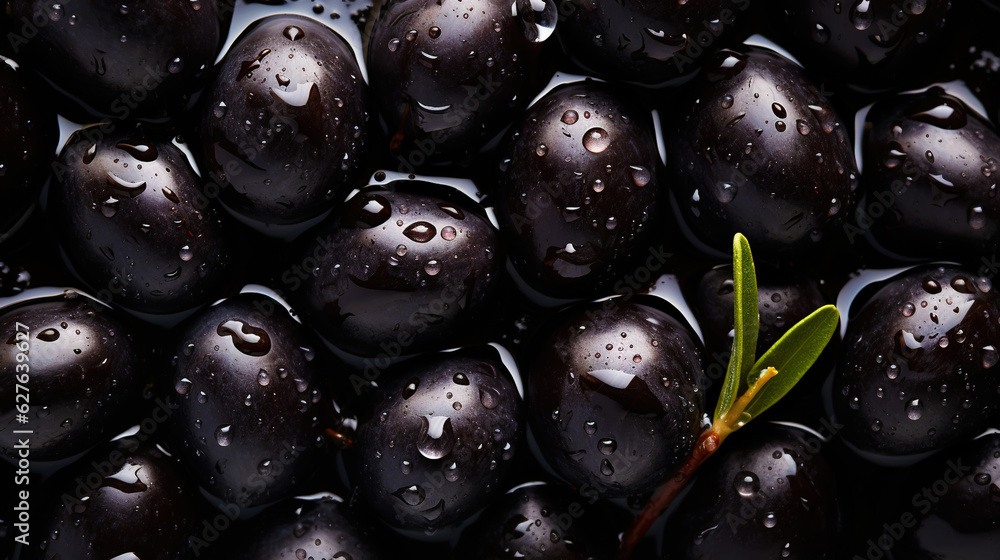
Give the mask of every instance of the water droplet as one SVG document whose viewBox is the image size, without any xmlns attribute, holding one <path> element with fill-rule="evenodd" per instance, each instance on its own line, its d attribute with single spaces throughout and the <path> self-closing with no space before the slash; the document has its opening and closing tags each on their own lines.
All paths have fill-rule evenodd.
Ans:
<svg viewBox="0 0 1000 560">
<path fill-rule="evenodd" d="M 220 425 L 215 432 L 215 437 L 218 445 L 224 447 L 229 446 L 232 442 L 232 429 L 231 425 Z"/>
<path fill-rule="evenodd" d="M 643 187 L 649 183 L 651 179 L 651 175 L 648 169 L 643 166 L 630 166 L 631 174 L 634 182 L 636 186 Z"/>
<path fill-rule="evenodd" d="M 388 43 L 388 50 L 391 52 L 396 52 L 401 42 L 399 38 L 392 38 Z"/>
<path fill-rule="evenodd" d="M 881 421 L 876 419 L 871 425 L 871 429 L 873 432 L 877 432 L 881 431 L 882 425 Z"/>
<path fill-rule="evenodd" d="M 787 118 L 787 113 L 785 109 L 781 104 L 777 103 L 772 103 L 772 112 L 780 119 Z"/>
<path fill-rule="evenodd" d="M 741 471 L 736 474 L 733 483 L 734 487 L 739 494 L 744 497 L 750 497 L 757 493 L 760 489 L 760 483 L 759 479 L 755 473 L 748 471 Z"/>
<path fill-rule="evenodd" d="M 59 338 L 60 334 L 56 329 L 52 328 L 48 328 L 43 330 L 36 335 L 37 339 L 48 342 L 54 342 Z"/>
<path fill-rule="evenodd" d="M 776 517 L 774 513 L 767 513 L 764 518 L 763 525 L 767 528 L 771 528 L 775 527 L 776 523 Z"/>
<path fill-rule="evenodd" d="M 874 13 L 870 9 L 870 0 L 857 0 L 854 4 L 849 13 L 850 20 L 854 25 L 857 30 L 862 31 L 868 29 L 874 21 Z"/>
<path fill-rule="evenodd" d="M 593 435 L 596 431 L 596 421 L 587 421 L 584 425 L 585 432 L 589 435 Z"/>
<path fill-rule="evenodd" d="M 732 107 L 734 103 L 734 98 L 730 95 L 726 95 L 722 98 L 721 105 L 722 109 L 728 109 Z"/>
<path fill-rule="evenodd" d="M 430 276 L 434 276 L 438 275 L 441 271 L 441 263 L 438 261 L 433 259 L 426 262 L 424 268 L 425 273 Z"/>
<path fill-rule="evenodd" d="M 175 390 L 178 394 L 182 395 L 186 395 L 189 391 L 193 383 L 187 378 L 181 378 L 175 385 Z"/>
<path fill-rule="evenodd" d="M 438 38 L 441 34 L 441 29 L 437 26 L 431 26 L 428 31 L 428 35 L 432 38 Z"/>
<path fill-rule="evenodd" d="M 480 392 L 480 401 L 483 406 L 488 409 L 493 409 L 499 404 L 500 396 L 497 390 L 492 387 L 480 387 L 479 394 Z"/>
<path fill-rule="evenodd" d="M 915 312 L 915 306 L 911 303 L 906 303 L 903 307 L 902 312 L 903 316 L 908 317 L 912 316 Z"/>
<path fill-rule="evenodd" d="M 227 103 L 219 101 L 221 102 L 213 108 L 213 116 L 218 119 L 222 119 L 225 115 L 227 110 Z"/>
<path fill-rule="evenodd" d="M 911 119 L 935 126 L 945 130 L 955 130 L 964 127 L 967 123 L 967 115 L 963 103 L 955 98 L 941 94 L 921 97 L 913 101 L 907 109 L 908 115 Z"/>
<path fill-rule="evenodd" d="M 108 218 L 114 217 L 117 213 L 118 209 L 119 200 L 113 197 L 110 197 L 104 201 L 101 210 L 102 215 Z"/>
<path fill-rule="evenodd" d="M 824 44 L 828 42 L 830 38 L 830 32 L 826 27 L 819 23 L 814 26 L 812 33 L 812 37 L 814 41 L 820 44 Z"/>
<path fill-rule="evenodd" d="M 926 279 L 923 284 L 923 288 L 927 293 L 934 294 L 940 293 L 942 289 L 939 283 L 932 279 Z"/>
<path fill-rule="evenodd" d="M 216 330 L 217 334 L 222 337 L 229 336 L 237 350 L 249 356 L 264 356 L 271 350 L 270 338 L 267 332 L 262 329 L 238 319 L 231 319 L 221 322 Z"/>
<path fill-rule="evenodd" d="M 412 377 L 407 383 L 402 392 L 402 396 L 404 400 L 408 399 L 414 395 L 419 387 L 420 379 L 416 377 Z"/>
<path fill-rule="evenodd" d="M 183 68 L 183 60 L 180 58 L 173 58 L 168 64 L 167 69 L 169 73 L 173 74 L 177 74 L 181 72 Z"/>
<path fill-rule="evenodd" d="M 971 228 L 976 230 L 981 229 L 986 226 L 986 217 L 981 206 L 976 206 L 969 209 L 968 222 Z"/>
<path fill-rule="evenodd" d="M 445 226 L 441 231 L 441 237 L 445 240 L 450 241 L 455 239 L 457 234 L 455 228 L 451 226 Z"/>
<path fill-rule="evenodd" d="M 602 455 L 610 455 L 614 453 L 617 448 L 617 444 L 615 440 L 609 438 L 605 438 L 598 441 L 598 449 Z"/>
<path fill-rule="evenodd" d="M 303 30 L 299 27 L 290 25 L 290 26 L 285 27 L 282 33 L 286 38 L 292 41 L 296 41 L 302 39 L 305 35 Z"/>
<path fill-rule="evenodd" d="M 544 144 L 539 144 L 536 148 L 535 152 L 537 156 L 542 157 L 546 155 L 548 150 L 547 146 Z"/>
<path fill-rule="evenodd" d="M 907 416 L 910 420 L 918 420 L 922 415 L 923 411 L 923 407 L 919 399 L 914 399 L 909 401 L 905 407 L 905 411 Z"/>
<path fill-rule="evenodd" d="M 779 120 L 775 122 L 775 127 L 778 132 L 783 132 L 785 131 L 787 127 L 784 121 Z"/>
<path fill-rule="evenodd" d="M 185 245 L 180 248 L 179 253 L 179 257 L 181 260 L 186 262 L 191 260 L 193 257 L 193 253 L 189 246 Z"/>
<path fill-rule="evenodd" d="M 989 369 L 995 366 L 1000 360 L 1000 355 L 993 345 L 982 347 L 982 364 L 984 369 Z"/>
<path fill-rule="evenodd" d="M 117 191 L 124 194 L 130 198 L 138 196 L 144 192 L 147 186 L 146 181 L 139 181 L 133 182 L 127 181 L 110 172 L 106 172 L 106 177 L 107 183 L 111 185 Z"/>
<path fill-rule="evenodd" d="M 809 124 L 801 119 L 796 120 L 796 127 L 800 134 L 804 136 L 809 134 L 811 132 L 811 128 Z"/>
<path fill-rule="evenodd" d="M 269 385 L 271 380 L 270 376 L 266 370 L 260 368 L 257 379 L 259 385 L 264 386 Z"/>
<path fill-rule="evenodd" d="M 991 474 L 986 473 L 979 473 L 975 475 L 974 480 L 976 484 L 983 486 L 989 485 L 992 480 Z"/>
<path fill-rule="evenodd" d="M 735 184 L 728 182 L 724 182 L 719 185 L 720 189 L 716 189 L 716 196 L 719 201 L 723 203 L 728 203 L 734 200 L 737 194 L 737 188 Z"/>
<path fill-rule="evenodd" d="M 610 144 L 610 137 L 606 130 L 602 128 L 592 128 L 583 135 L 583 145 L 590 153 L 600 153 L 607 149 Z"/>
<path fill-rule="evenodd" d="M 414 241 L 420 243 L 425 243 L 430 241 L 436 236 L 437 231 L 434 225 L 424 221 L 420 221 L 412 224 L 406 228 L 403 232 L 404 235 Z"/>
<path fill-rule="evenodd" d="M 608 459 L 603 459 L 600 464 L 600 470 L 603 475 L 608 476 L 612 476 L 615 471 L 612 465 Z"/>
<path fill-rule="evenodd" d="M 427 415 L 420 418 L 422 423 L 416 446 L 419 453 L 426 458 L 432 460 L 441 459 L 450 453 L 453 449 L 455 437 L 450 417 L 445 416 Z"/>
<path fill-rule="evenodd" d="M 597 179 L 593 182 L 592 187 L 593 191 L 599 193 L 603 191 L 605 187 L 605 186 L 602 180 L 598 179 Z"/>
</svg>

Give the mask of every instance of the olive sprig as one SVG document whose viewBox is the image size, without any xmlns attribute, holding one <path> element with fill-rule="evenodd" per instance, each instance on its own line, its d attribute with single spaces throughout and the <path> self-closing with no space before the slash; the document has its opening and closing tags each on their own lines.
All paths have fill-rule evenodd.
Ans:
<svg viewBox="0 0 1000 560">
<path fill-rule="evenodd" d="M 759 357 L 755 357 L 759 326 L 757 283 L 755 269 L 749 244 L 745 236 L 737 232 L 733 241 L 733 274 L 735 302 L 733 347 L 722 391 L 714 413 L 712 425 L 702 433 L 687 460 L 656 492 L 625 533 L 619 549 L 618 560 L 628 560 L 635 546 L 659 516 L 673 501 L 705 460 L 717 451 L 727 437 L 760 415 L 786 395 L 811 367 L 833 336 L 839 320 L 839 312 L 835 306 L 827 305 L 819 308 L 791 328 L 769 349 Z"/>
</svg>

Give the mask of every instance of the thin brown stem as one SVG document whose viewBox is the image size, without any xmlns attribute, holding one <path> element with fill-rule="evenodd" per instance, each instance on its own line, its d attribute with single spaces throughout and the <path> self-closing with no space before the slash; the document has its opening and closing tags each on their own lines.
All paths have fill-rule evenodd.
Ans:
<svg viewBox="0 0 1000 560">
<path fill-rule="evenodd" d="M 702 463 L 710 457 L 727 437 L 745 424 L 751 418 L 743 417 L 745 410 L 763 386 L 779 373 L 775 368 L 769 367 L 762 371 L 760 376 L 751 387 L 733 403 L 730 409 L 714 422 L 712 426 L 700 436 L 698 442 L 688 458 L 670 479 L 662 485 L 633 521 L 623 537 L 616 560 L 628 560 L 638 542 L 642 539 L 659 516 L 666 510 L 692 477 Z"/>
<path fill-rule="evenodd" d="M 685 462 L 671 478 L 661 486 L 639 514 L 633 520 L 631 525 L 624 535 L 616 560 L 628 560 L 635 547 L 660 515 L 673 501 L 704 461 L 713 454 L 721 442 L 718 435 L 714 430 L 710 429 L 702 434 L 692 453 Z"/>
</svg>

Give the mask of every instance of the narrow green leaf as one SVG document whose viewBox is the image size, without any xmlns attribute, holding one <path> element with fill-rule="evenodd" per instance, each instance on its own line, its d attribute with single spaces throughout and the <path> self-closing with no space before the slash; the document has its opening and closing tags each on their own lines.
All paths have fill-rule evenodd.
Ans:
<svg viewBox="0 0 1000 560">
<path fill-rule="evenodd" d="M 748 405 L 745 411 L 754 419 L 781 399 L 795 385 L 814 363 L 835 332 L 839 319 L 839 312 L 834 305 L 827 305 L 818 309 L 791 328 L 751 367 L 749 375 L 754 377 L 767 367 L 773 367 L 778 370 L 778 374 L 762 387 L 760 391 Z"/>
<path fill-rule="evenodd" d="M 759 325 L 757 286 L 755 269 L 749 244 L 746 238 L 738 232 L 733 239 L 733 277 L 735 301 L 734 306 L 734 342 L 725 380 L 713 420 L 717 420 L 729 410 L 737 398 L 748 386 L 745 381 L 750 365 L 754 363 Z"/>
</svg>

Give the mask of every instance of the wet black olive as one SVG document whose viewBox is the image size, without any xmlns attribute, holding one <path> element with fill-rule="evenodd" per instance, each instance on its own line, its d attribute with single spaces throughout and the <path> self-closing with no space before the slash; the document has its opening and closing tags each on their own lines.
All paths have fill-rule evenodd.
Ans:
<svg viewBox="0 0 1000 560">
<path fill-rule="evenodd" d="M 490 308 L 504 261 L 495 227 L 466 199 L 451 199 L 425 194 L 436 191 L 429 183 L 402 181 L 365 190 L 348 200 L 329 222 L 299 240 L 296 264 L 304 273 L 296 276 L 294 267 L 282 278 L 296 307 L 322 335 L 338 347 L 359 355 L 396 357 L 438 348 L 459 346 Z"/>
<path fill-rule="evenodd" d="M 326 407 L 320 388 L 322 369 L 300 326 L 279 303 L 261 294 L 244 293 L 209 307 L 190 320 L 178 334 L 178 342 L 169 374 L 163 376 L 162 395 L 175 405 L 167 427 L 172 450 L 207 491 L 240 509 L 272 502 L 288 495 L 302 482 L 316 456 Z"/>
<path fill-rule="evenodd" d="M 164 119 L 184 108 L 200 88 L 220 49 L 233 12 L 233 1 L 201 0 L 160 0 L 154 3 L 99 0 L 86 2 L 34 0 L 13 0 L 6 3 L 9 32 L 5 37 L 14 55 L 40 74 L 65 102 L 60 102 L 61 110 L 70 112 L 78 122 L 87 122 L 87 115 L 122 120 L 139 118 Z"/>
<path fill-rule="evenodd" d="M 391 136 L 390 149 L 397 159 L 399 171 L 410 172 L 428 162 L 460 161 L 477 151 L 528 104 L 539 77 L 542 42 L 550 36 L 558 18 L 553 0 L 534 2 L 526 0 L 486 0 L 464 3 L 433 0 L 408 0 L 381 2 L 368 39 L 366 54 L 372 87 Z"/>
<path fill-rule="evenodd" d="M 988 280 L 964 270 L 948 267 L 919 267 L 886 282 L 849 320 L 833 384 L 832 397 L 837 422 L 844 425 L 840 435 L 855 448 L 880 456 L 906 456 L 941 449 L 982 431 L 1000 409 L 1000 380 L 993 369 L 1000 360 L 1000 331 L 997 294 Z"/>
<path fill-rule="evenodd" d="M 429 354 L 380 373 L 374 381 L 378 387 L 363 396 L 358 415 L 357 437 L 347 455 L 348 473 L 355 490 L 358 505 L 371 510 L 385 523 L 394 528 L 404 530 L 434 531 L 438 538 L 450 535 L 455 526 L 465 521 L 500 493 L 516 459 L 522 452 L 523 422 L 521 416 L 521 400 L 515 383 L 496 351 L 490 347 L 474 347 L 452 353 Z"/>
<path fill-rule="evenodd" d="M 857 171 L 852 147 L 843 124 L 824 97 L 806 78 L 799 66 L 770 50 L 758 47 L 747 47 L 736 50 L 724 49 L 710 56 L 701 75 L 690 87 L 689 98 L 674 117 L 678 122 L 670 135 L 670 153 L 675 181 L 671 184 L 683 222 L 707 249 L 729 254 L 734 233 L 742 232 L 749 240 L 756 256 L 801 256 L 820 247 L 824 237 L 834 233 L 850 207 Z"/>
<path fill-rule="evenodd" d="M 588 81 L 561 86 L 544 96 L 523 115 L 507 142 L 498 180 L 497 213 L 515 266 L 530 287 L 555 297 L 596 296 L 622 290 L 614 285 L 633 267 L 633 260 L 643 254 L 667 206 L 667 196 L 650 113 L 625 93 L 604 84 Z M 652 270 L 662 267 L 667 256 L 662 245 L 648 255 Z"/>
<path fill-rule="evenodd" d="M 0 357 L 0 370 L 8 381 L 0 386 L 0 451 L 13 460 L 17 458 L 17 442 L 26 437 L 31 440 L 30 457 L 32 461 L 53 461 L 72 457 L 103 441 L 127 427 L 146 381 L 140 366 L 140 346 L 111 309 L 87 296 L 68 292 L 65 296 L 29 300 L 6 309 L 0 315 L 0 330 L 3 342 Z M 31 430 L 31 436 L 15 434 L 14 430 Z"/>
<path fill-rule="evenodd" d="M 856 210 L 855 224 L 844 227 L 853 242 L 870 230 L 875 242 L 889 252 L 909 258 L 976 259 L 982 255 L 991 255 L 998 250 L 997 236 L 1000 232 L 1000 201 L 997 197 L 996 176 L 1000 159 L 1000 138 L 990 125 L 971 110 L 960 100 L 937 86 L 921 93 L 892 96 L 877 102 L 868 113 L 863 144 L 862 198 Z"/>
<path fill-rule="evenodd" d="M 368 89 L 351 47 L 338 33 L 312 19 L 297 15 L 274 15 L 256 21 L 240 35 L 219 66 L 214 82 L 205 93 L 200 121 L 201 156 L 205 173 L 219 184 L 218 196 L 227 209 L 266 232 L 268 224 L 299 224 L 322 215 L 343 198 L 362 176 L 369 132 Z"/>
<path fill-rule="evenodd" d="M 164 314 L 187 310 L 219 296 L 233 268 L 235 249 L 221 211 L 201 190 L 201 181 L 182 151 L 159 134 L 138 128 L 97 125 L 74 132 L 60 153 L 49 195 L 49 218 L 60 225 L 57 230 L 66 261 L 99 298 L 126 309 L 145 313 Z"/>
<path fill-rule="evenodd" d="M 652 307 L 611 298 L 603 302 L 581 305 L 565 310 L 548 325 L 549 334 L 539 341 L 527 372 L 526 390 L 529 421 L 541 454 L 553 469 L 573 485 L 586 485 L 607 496 L 630 496 L 652 491 L 668 478 L 687 457 L 702 430 L 703 400 L 702 345 L 690 328 L 667 313 Z"/>
</svg>

